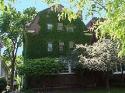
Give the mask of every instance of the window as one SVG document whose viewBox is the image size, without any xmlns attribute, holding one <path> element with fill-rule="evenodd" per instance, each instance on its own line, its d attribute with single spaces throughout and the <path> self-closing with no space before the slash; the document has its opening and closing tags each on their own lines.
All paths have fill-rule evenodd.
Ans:
<svg viewBox="0 0 125 93">
<path fill-rule="evenodd" d="M 72 59 L 67 59 L 67 57 L 61 56 L 60 55 L 59 60 L 60 62 L 65 65 L 64 69 L 62 70 L 60 74 L 74 74 L 74 70 L 73 70 L 76 65 L 73 61 L 72 63 Z"/>
<path fill-rule="evenodd" d="M 62 23 L 58 23 L 57 27 L 57 31 L 58 29 L 59 31 L 63 30 L 63 24 Z"/>
<path fill-rule="evenodd" d="M 71 62 L 68 62 L 68 73 L 72 73 Z"/>
<path fill-rule="evenodd" d="M 59 51 L 63 51 L 64 49 L 64 42 L 59 42 Z"/>
<path fill-rule="evenodd" d="M 47 28 L 48 30 L 52 30 L 53 26 L 52 24 L 47 24 Z"/>
<path fill-rule="evenodd" d="M 69 42 L 69 47 L 70 49 L 74 47 L 74 42 L 72 41 Z"/>
<path fill-rule="evenodd" d="M 125 74 L 125 64 L 121 63 L 117 63 L 116 62 L 115 67 L 113 70 L 113 74 L 121 74 L 122 73 L 122 69 L 124 74 Z"/>
<path fill-rule="evenodd" d="M 34 33 L 36 31 L 34 30 L 28 30 L 29 33 Z"/>
<path fill-rule="evenodd" d="M 114 72 L 121 72 L 122 70 L 122 68 L 121 63 L 116 63 L 115 65 Z"/>
<path fill-rule="evenodd" d="M 74 30 L 72 26 L 68 26 L 70 27 L 67 27 L 67 32 L 74 32 Z"/>
<path fill-rule="evenodd" d="M 52 52 L 53 48 L 52 47 L 52 42 L 48 42 L 48 52 Z"/>
</svg>

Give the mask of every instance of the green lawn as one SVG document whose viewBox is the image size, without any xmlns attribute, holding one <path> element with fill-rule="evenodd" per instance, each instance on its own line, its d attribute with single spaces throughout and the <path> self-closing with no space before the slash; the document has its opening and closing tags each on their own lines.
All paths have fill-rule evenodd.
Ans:
<svg viewBox="0 0 125 93">
<path fill-rule="evenodd" d="M 65 89 L 61 90 L 57 90 L 45 91 L 42 93 L 108 93 L 106 89 Z M 112 88 L 110 93 L 125 93 L 125 88 Z M 28 90 L 22 93 L 36 93 L 31 91 L 32 90 Z M 40 93 L 41 93 L 41 92 L 40 91 Z"/>
<path fill-rule="evenodd" d="M 108 92 L 104 89 L 100 89 L 90 90 L 73 90 L 75 89 L 71 90 L 72 89 L 68 90 L 64 90 L 58 91 L 60 90 L 56 91 L 52 91 L 47 93 L 106 93 Z M 125 93 L 125 88 L 118 88 L 120 89 L 116 88 L 115 89 L 111 89 L 111 93 Z"/>
</svg>

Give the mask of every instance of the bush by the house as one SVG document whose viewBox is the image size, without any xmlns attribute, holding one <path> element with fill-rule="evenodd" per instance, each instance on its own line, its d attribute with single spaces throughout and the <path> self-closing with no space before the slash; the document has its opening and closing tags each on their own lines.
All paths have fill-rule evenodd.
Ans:
<svg viewBox="0 0 125 93">
<path fill-rule="evenodd" d="M 23 74 L 28 75 L 34 75 L 38 76 L 43 75 L 54 74 L 60 72 L 63 68 L 64 67 L 63 64 L 62 64 L 57 60 L 54 58 L 43 58 L 41 59 L 32 59 L 25 61 L 25 64 L 19 67 L 19 72 L 21 75 L 25 75 Z"/>
</svg>

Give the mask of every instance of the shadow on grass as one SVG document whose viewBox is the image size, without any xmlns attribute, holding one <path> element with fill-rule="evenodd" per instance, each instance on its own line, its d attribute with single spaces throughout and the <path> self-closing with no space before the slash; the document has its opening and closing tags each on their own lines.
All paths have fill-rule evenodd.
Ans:
<svg viewBox="0 0 125 93">
<path fill-rule="evenodd" d="M 108 93 L 106 89 L 86 89 L 88 90 L 80 89 L 65 89 L 67 90 L 62 90 L 50 91 L 47 93 Z M 125 93 L 125 88 L 112 88 L 110 93 Z"/>
<path fill-rule="evenodd" d="M 22 93 L 108 93 L 106 89 L 59 89 L 57 90 L 52 90 L 46 91 L 34 92 L 30 90 L 28 90 Z M 125 88 L 111 88 L 111 92 L 109 93 L 125 93 Z"/>
</svg>

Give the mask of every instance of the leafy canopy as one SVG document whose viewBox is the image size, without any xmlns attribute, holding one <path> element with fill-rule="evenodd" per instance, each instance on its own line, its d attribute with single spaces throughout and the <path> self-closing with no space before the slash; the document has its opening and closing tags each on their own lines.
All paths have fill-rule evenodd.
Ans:
<svg viewBox="0 0 125 93">
<path fill-rule="evenodd" d="M 101 41 L 99 41 L 95 43 L 92 45 L 84 45 L 86 46 L 81 45 L 77 45 L 76 50 L 74 52 L 79 58 L 79 62 L 84 66 L 82 67 L 86 68 L 90 70 L 101 71 L 109 71 L 113 70 L 113 68 L 117 65 L 115 64 L 119 64 L 125 61 L 124 58 L 119 58 L 117 55 L 119 51 L 118 47 L 118 43 L 110 40 L 108 39 L 104 39 Z"/>
</svg>

